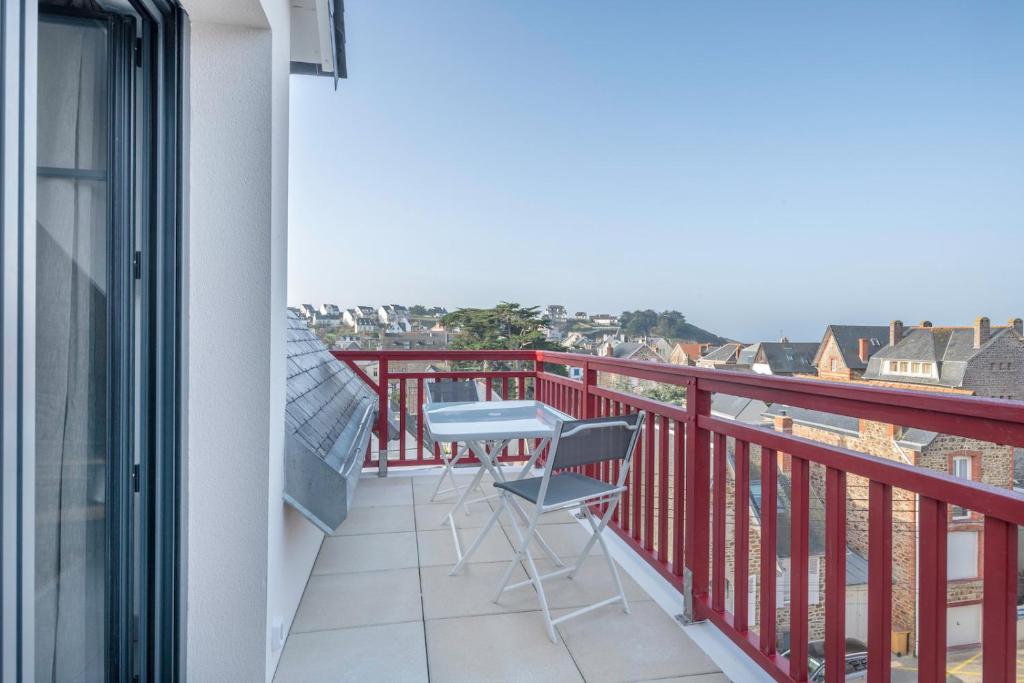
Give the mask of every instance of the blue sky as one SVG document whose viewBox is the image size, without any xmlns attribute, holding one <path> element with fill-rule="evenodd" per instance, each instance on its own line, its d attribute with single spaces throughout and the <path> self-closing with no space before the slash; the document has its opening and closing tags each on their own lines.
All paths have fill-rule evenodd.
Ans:
<svg viewBox="0 0 1024 683">
<path fill-rule="evenodd" d="M 346 0 L 348 76 L 335 93 L 327 79 L 292 77 L 289 233 L 289 302 L 383 303 L 486 307 L 504 299 L 529 304 L 563 303 L 572 310 L 679 309 L 695 324 L 733 338 L 819 340 L 827 323 L 883 324 L 892 319 L 966 325 L 983 313 L 999 323 L 1024 312 L 1024 2 L 657 2 L 446 0 L 442 1 Z"/>
</svg>

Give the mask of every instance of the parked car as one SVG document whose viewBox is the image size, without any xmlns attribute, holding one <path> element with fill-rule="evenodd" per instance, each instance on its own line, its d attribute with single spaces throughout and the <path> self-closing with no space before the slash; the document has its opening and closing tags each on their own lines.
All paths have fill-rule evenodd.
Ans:
<svg viewBox="0 0 1024 683">
<path fill-rule="evenodd" d="M 846 657 L 845 680 L 850 681 L 866 680 L 867 676 L 868 656 L 866 643 L 849 637 L 845 642 Z M 817 683 L 825 681 L 825 644 L 823 640 L 808 642 L 808 682 Z M 782 654 L 787 658 L 790 654 L 788 650 Z"/>
</svg>

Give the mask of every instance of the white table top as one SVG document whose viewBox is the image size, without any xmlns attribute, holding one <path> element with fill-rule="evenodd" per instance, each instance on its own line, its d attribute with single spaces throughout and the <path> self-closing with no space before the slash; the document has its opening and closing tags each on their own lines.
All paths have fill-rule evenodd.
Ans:
<svg viewBox="0 0 1024 683">
<path fill-rule="evenodd" d="M 556 422 L 575 419 L 539 401 L 513 400 L 509 401 L 487 401 L 431 404 L 424 407 L 424 419 L 433 439 L 441 442 L 464 441 L 492 441 L 523 438 L 548 438 L 552 436 Z"/>
</svg>

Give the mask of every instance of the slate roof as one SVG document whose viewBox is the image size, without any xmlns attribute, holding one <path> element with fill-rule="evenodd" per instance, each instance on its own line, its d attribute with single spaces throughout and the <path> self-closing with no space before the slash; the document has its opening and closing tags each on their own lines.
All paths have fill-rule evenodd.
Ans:
<svg viewBox="0 0 1024 683">
<path fill-rule="evenodd" d="M 902 437 L 896 441 L 902 447 L 917 450 L 924 448 L 930 445 L 934 439 L 938 436 L 937 432 L 913 428 L 909 428 L 903 431 Z"/>
<path fill-rule="evenodd" d="M 360 424 L 364 420 L 367 410 L 376 411 L 377 399 L 375 393 L 360 380 L 350 368 L 333 357 L 306 324 L 289 310 L 286 347 L 287 363 L 286 434 L 294 438 L 301 444 L 337 469 L 341 466 L 340 458 L 346 456 L 347 441 L 355 441 Z"/>
<path fill-rule="evenodd" d="M 712 395 L 711 412 L 713 416 L 726 418 L 753 425 L 759 425 L 764 421 L 762 416 L 767 408 L 766 404 L 761 401 L 744 397 L 732 396 L 725 394 L 716 393 Z"/>
<path fill-rule="evenodd" d="M 735 356 L 740 348 L 740 344 L 736 343 L 728 343 L 719 347 L 709 350 L 707 354 L 701 356 L 700 360 L 706 360 L 727 362 Z"/>
<path fill-rule="evenodd" d="M 779 416 L 784 414 L 790 417 L 796 423 L 837 433 L 852 436 L 859 435 L 859 422 L 858 418 L 790 406 L 779 404 L 775 404 L 762 413 L 766 416 L 771 417 Z M 901 447 L 916 450 L 920 450 L 930 445 L 939 433 L 921 429 L 907 428 L 896 442 Z"/>
<path fill-rule="evenodd" d="M 738 363 L 748 365 L 755 363 L 759 353 L 763 355 L 763 360 L 769 367 L 773 374 L 783 374 L 814 373 L 814 363 L 819 347 L 818 343 L 788 342 L 760 342 L 743 348 L 740 352 Z"/>
<path fill-rule="evenodd" d="M 645 344 L 638 342 L 623 342 L 614 346 L 612 350 L 612 357 L 619 359 L 629 359 L 645 347 Z"/>
<path fill-rule="evenodd" d="M 1004 334 L 1013 334 L 1009 328 L 992 328 L 990 339 L 979 349 L 974 349 L 974 332 L 972 328 L 932 327 L 914 327 L 905 330 L 903 338 L 895 345 L 887 345 L 871 357 L 863 376 L 866 379 L 893 381 L 958 388 L 962 387 L 967 368 L 971 359 L 983 349 Z M 936 365 L 939 377 L 929 377 L 887 373 L 884 360 L 917 361 L 931 362 Z"/>
<path fill-rule="evenodd" d="M 825 343 L 830 335 L 834 337 L 843 357 L 845 365 L 852 370 L 864 370 L 868 365 L 859 358 L 859 339 L 865 338 L 870 340 L 869 357 L 881 349 L 888 341 L 889 330 L 887 326 L 834 325 L 828 325 L 820 347 L 824 348 Z M 818 362 L 817 353 L 814 362 Z"/>
<path fill-rule="evenodd" d="M 794 422 L 813 427 L 855 436 L 859 434 L 859 422 L 857 418 L 779 404 L 774 404 L 763 413 L 769 417 L 773 418 L 777 416 L 786 415 L 792 418 Z"/>
</svg>

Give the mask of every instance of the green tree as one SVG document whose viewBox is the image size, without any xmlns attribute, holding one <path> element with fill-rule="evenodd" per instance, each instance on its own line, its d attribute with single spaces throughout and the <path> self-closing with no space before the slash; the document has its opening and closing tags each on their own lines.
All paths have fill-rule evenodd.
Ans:
<svg viewBox="0 0 1024 683">
<path fill-rule="evenodd" d="M 684 387 L 680 386 L 659 383 L 645 391 L 645 395 L 654 400 L 672 404 L 681 405 L 686 397 L 686 391 Z"/>
<path fill-rule="evenodd" d="M 623 332 L 630 336 L 650 336 L 652 329 L 658 324 L 658 313 L 650 309 L 645 310 L 625 311 L 620 315 L 620 326 Z"/>
<path fill-rule="evenodd" d="M 427 308 L 423 305 L 417 304 L 409 307 L 409 311 L 410 315 L 415 316 L 421 317 L 427 315 Z"/>
<path fill-rule="evenodd" d="M 654 335 L 673 338 L 687 336 L 691 331 L 684 315 L 677 310 L 669 310 L 659 313 L 650 309 L 645 310 L 625 311 L 620 315 L 620 327 L 625 334 L 632 336 L 650 336 Z"/>
<path fill-rule="evenodd" d="M 523 349 L 562 350 L 559 345 L 546 339 L 543 329 L 550 321 L 542 316 L 538 306 L 524 307 L 517 303 L 502 302 L 493 308 L 461 308 L 442 317 L 441 322 L 449 330 L 458 329 L 458 333 L 453 336 L 449 344 L 452 350 L 518 350 Z"/>
</svg>

